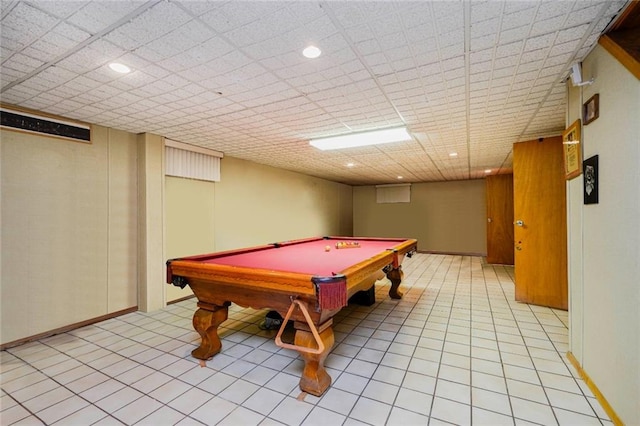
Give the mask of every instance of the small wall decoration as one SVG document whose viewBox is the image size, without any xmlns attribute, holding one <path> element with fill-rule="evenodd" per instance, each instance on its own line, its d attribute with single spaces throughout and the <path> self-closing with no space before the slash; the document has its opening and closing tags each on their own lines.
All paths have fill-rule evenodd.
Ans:
<svg viewBox="0 0 640 426">
<path fill-rule="evenodd" d="M 581 149 L 580 140 L 580 128 L 581 122 L 579 118 L 567 128 L 562 134 L 564 157 L 565 179 L 568 180 L 580 175 L 582 172 Z"/>
<path fill-rule="evenodd" d="M 583 106 L 583 116 L 584 124 L 587 125 L 599 117 L 599 94 L 596 94 L 590 98 Z"/>
<path fill-rule="evenodd" d="M 598 154 L 585 160 L 583 165 L 584 175 L 584 204 L 598 204 Z"/>
</svg>

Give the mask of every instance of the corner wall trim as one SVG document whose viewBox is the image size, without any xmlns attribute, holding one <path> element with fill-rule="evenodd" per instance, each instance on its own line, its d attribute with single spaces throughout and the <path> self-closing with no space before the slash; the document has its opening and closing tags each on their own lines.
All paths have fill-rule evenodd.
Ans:
<svg viewBox="0 0 640 426">
<path fill-rule="evenodd" d="M 575 357 L 571 352 L 567 352 L 567 357 L 585 383 L 593 393 L 595 397 L 601 405 L 613 423 L 617 426 L 624 426 L 624 424 L 615 412 L 611 406 L 595 384 L 584 370 L 583 370 L 578 361 Z"/>
</svg>

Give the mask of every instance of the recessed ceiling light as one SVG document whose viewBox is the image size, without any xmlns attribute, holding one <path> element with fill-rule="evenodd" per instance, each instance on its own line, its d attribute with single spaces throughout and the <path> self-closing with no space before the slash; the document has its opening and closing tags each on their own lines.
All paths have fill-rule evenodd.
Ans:
<svg viewBox="0 0 640 426">
<path fill-rule="evenodd" d="M 485 169 L 484 172 L 486 174 L 488 174 L 492 172 L 492 170 L 490 169 Z"/>
<path fill-rule="evenodd" d="M 128 73 L 132 70 L 129 67 L 123 64 L 114 62 L 109 64 L 110 69 L 111 69 L 116 72 L 124 74 Z"/>
<path fill-rule="evenodd" d="M 355 164 L 351 162 L 348 162 L 346 166 L 350 168 L 353 167 L 354 167 Z"/>
<path fill-rule="evenodd" d="M 449 157 L 457 157 L 458 155 L 458 153 L 456 152 L 451 152 L 450 154 L 449 152 Z"/>
<path fill-rule="evenodd" d="M 399 180 L 402 180 L 403 178 L 403 176 L 397 176 L 398 181 Z"/>
<path fill-rule="evenodd" d="M 310 45 L 303 50 L 303 54 L 306 58 L 313 59 L 318 57 L 321 55 L 321 51 L 318 47 L 311 45 Z"/>
</svg>

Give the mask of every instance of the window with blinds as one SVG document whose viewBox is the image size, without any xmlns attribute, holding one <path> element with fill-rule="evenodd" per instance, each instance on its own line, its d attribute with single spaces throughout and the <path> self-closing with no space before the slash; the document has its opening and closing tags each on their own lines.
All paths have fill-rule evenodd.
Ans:
<svg viewBox="0 0 640 426">
<path fill-rule="evenodd" d="M 410 192 L 411 184 L 390 184 L 388 185 L 376 185 L 376 203 L 410 203 Z"/>
<path fill-rule="evenodd" d="M 165 142 L 165 175 L 193 179 L 216 182 L 220 181 L 220 161 L 223 156 L 222 153 L 212 150 L 166 139 Z"/>
</svg>

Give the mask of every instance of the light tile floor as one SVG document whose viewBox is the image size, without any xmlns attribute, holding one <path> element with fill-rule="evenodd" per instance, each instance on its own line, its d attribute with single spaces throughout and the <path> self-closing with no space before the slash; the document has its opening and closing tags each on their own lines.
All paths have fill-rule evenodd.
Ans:
<svg viewBox="0 0 640 426">
<path fill-rule="evenodd" d="M 1 361 L 1 425 L 108 425 L 125 424 L 148 425 L 385 425 L 581 425 L 612 424 L 593 395 L 568 362 L 568 313 L 514 302 L 513 267 L 486 265 L 481 257 L 418 254 L 404 262 L 403 300 L 388 299 L 388 282 L 376 285 L 377 302 L 369 307 L 350 305 L 334 317 L 336 343 L 325 363 L 334 382 L 321 398 L 302 394 L 298 387 L 302 362 L 295 352 L 274 345 L 275 331 L 260 330 L 265 312 L 231 306 L 228 319 L 221 328 L 224 349 L 203 367 L 189 353 L 200 341 L 190 322 L 197 303 L 193 298 L 153 313 L 132 313 L 3 351 Z"/>
</svg>

